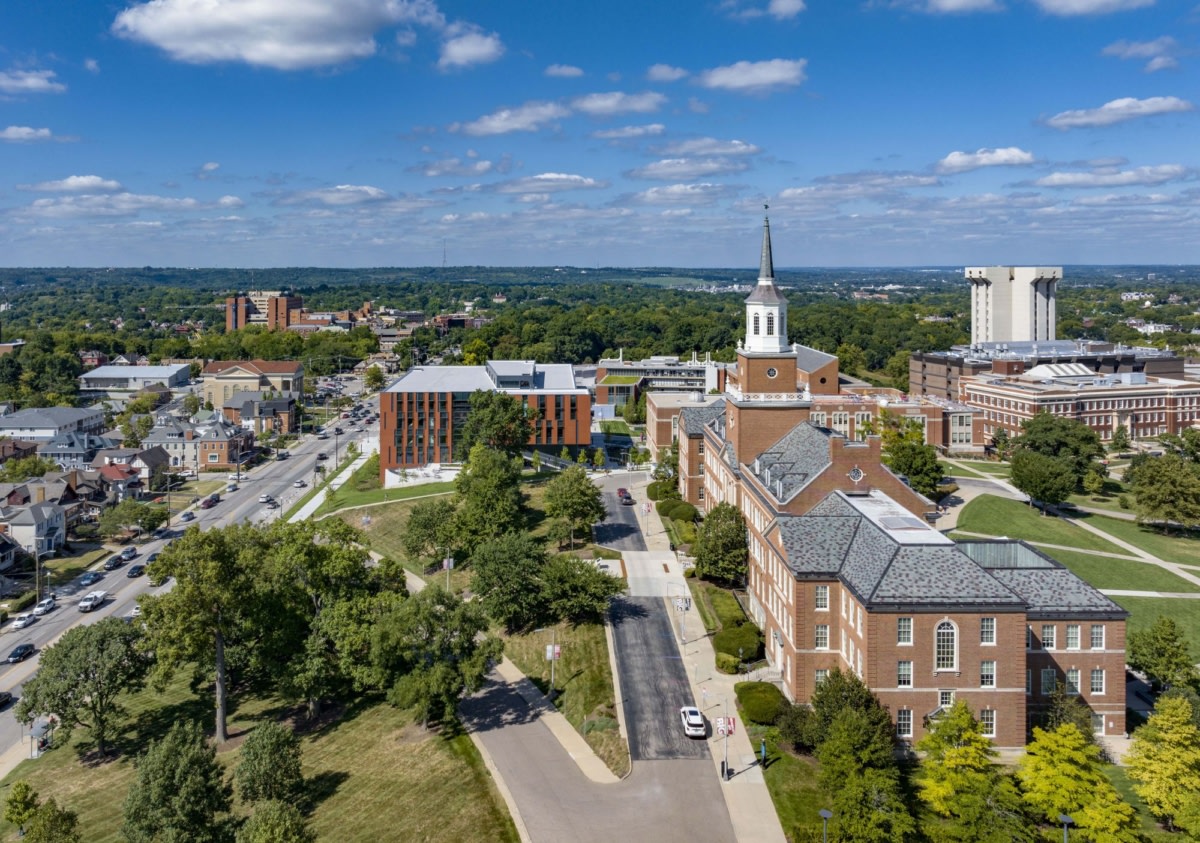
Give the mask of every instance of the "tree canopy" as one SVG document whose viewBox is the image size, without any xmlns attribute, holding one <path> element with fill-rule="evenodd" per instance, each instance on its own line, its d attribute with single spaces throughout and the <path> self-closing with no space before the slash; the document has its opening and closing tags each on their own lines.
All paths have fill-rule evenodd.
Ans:
<svg viewBox="0 0 1200 843">
<path fill-rule="evenodd" d="M 545 513 L 551 519 L 562 518 L 570 529 L 570 541 L 573 549 L 576 532 L 588 531 L 592 525 L 604 519 L 607 513 L 599 487 L 589 479 L 584 468 L 573 466 L 561 472 L 547 484 L 545 496 Z"/>
<path fill-rule="evenodd" d="M 697 532 L 697 544 L 695 550 L 697 574 L 702 577 L 727 582 L 737 582 L 746 576 L 748 555 L 745 521 L 739 509 L 728 502 L 722 502 L 708 512 Z"/>
<path fill-rule="evenodd" d="M 520 452 L 528 443 L 533 433 L 533 422 L 537 413 L 519 398 L 497 390 L 476 390 L 469 398 L 470 409 L 455 444 L 455 449 L 463 454 L 471 453 L 475 445 L 480 444 L 502 451 L 511 456 Z"/>
</svg>

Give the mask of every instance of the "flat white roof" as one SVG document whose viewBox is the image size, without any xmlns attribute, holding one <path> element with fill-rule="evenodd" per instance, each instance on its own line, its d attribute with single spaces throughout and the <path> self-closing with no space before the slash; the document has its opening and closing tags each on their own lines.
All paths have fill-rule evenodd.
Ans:
<svg viewBox="0 0 1200 843">
<path fill-rule="evenodd" d="M 873 489 L 868 494 L 858 495 L 838 493 L 858 512 L 887 534 L 892 540 L 901 545 L 954 545 L 953 541 L 921 518 L 915 515 L 881 491 Z"/>
<path fill-rule="evenodd" d="M 83 373 L 80 378 L 95 378 L 99 379 L 110 378 L 144 379 L 151 378 L 170 378 L 179 375 L 181 371 L 187 372 L 190 368 L 190 364 L 178 364 L 174 365 L 161 365 L 135 366 L 113 365 L 101 366 Z"/>
<path fill-rule="evenodd" d="M 497 387 L 488 374 L 487 366 L 420 366 L 412 368 L 385 391 L 392 392 L 412 393 L 438 392 L 472 392 L 476 390 L 495 391 L 517 394 L 547 392 L 587 395 L 587 390 L 575 384 L 573 368 L 570 364 L 526 364 L 534 367 L 532 384 L 527 387 Z M 524 361 L 495 361 L 491 364 L 494 370 L 506 377 Z"/>
</svg>

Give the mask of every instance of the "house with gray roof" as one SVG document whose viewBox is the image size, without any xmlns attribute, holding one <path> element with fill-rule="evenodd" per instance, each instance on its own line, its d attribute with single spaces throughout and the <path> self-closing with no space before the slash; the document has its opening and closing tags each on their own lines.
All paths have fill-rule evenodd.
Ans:
<svg viewBox="0 0 1200 843">
<path fill-rule="evenodd" d="M 12 438 L 43 442 L 69 432 L 100 433 L 104 426 L 104 413 L 98 408 L 47 407 L 25 409 L 0 417 L 0 435 Z"/>
</svg>

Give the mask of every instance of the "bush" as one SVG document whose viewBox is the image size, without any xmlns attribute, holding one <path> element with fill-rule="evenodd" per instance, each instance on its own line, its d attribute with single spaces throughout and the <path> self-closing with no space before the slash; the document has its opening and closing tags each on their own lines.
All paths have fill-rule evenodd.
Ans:
<svg viewBox="0 0 1200 843">
<path fill-rule="evenodd" d="M 657 501 L 655 508 L 660 517 L 669 519 L 674 508 L 680 501 L 676 499 L 666 499 Z"/>
<path fill-rule="evenodd" d="M 740 682 L 735 685 L 735 693 L 747 720 L 762 725 L 773 725 L 786 704 L 783 694 L 775 685 L 765 682 Z"/>
<path fill-rule="evenodd" d="M 686 578 L 694 578 L 696 575 L 695 567 L 691 566 L 683 569 L 683 576 Z"/>
<path fill-rule="evenodd" d="M 1128 495 L 1124 494 L 1120 494 L 1118 498 L 1118 503 L 1121 509 L 1130 509 L 1131 505 Z"/>
<path fill-rule="evenodd" d="M 676 506 L 672 509 L 670 517 L 677 520 L 690 523 L 698 520 L 699 516 L 698 510 L 691 504 L 684 501 L 679 501 Z"/>
<path fill-rule="evenodd" d="M 736 655 L 731 655 L 721 652 L 717 652 L 715 656 L 715 665 L 718 671 L 725 674 L 737 674 L 739 667 L 739 663 Z"/>
<path fill-rule="evenodd" d="M 940 500 L 953 494 L 958 491 L 960 487 L 955 483 L 952 482 L 948 483 L 938 484 L 937 491 Z"/>
<path fill-rule="evenodd" d="M 680 494 L 675 480 L 661 480 L 650 483 L 647 488 L 647 496 L 650 500 L 655 501 L 680 498 Z"/>
<path fill-rule="evenodd" d="M 798 751 L 809 753 L 815 748 L 814 729 L 816 722 L 812 709 L 805 705 L 800 705 L 785 703 L 779 709 L 776 724 L 780 734 L 781 740 L 791 745 Z"/>
<path fill-rule="evenodd" d="M 18 598 L 10 602 L 10 611 L 14 613 L 20 612 L 28 608 L 37 602 L 37 594 L 33 591 L 27 591 Z"/>
<path fill-rule="evenodd" d="M 761 633 L 753 624 L 746 623 L 736 626 L 727 626 L 715 634 L 712 640 L 714 649 L 719 653 L 725 653 L 737 659 L 739 648 L 742 650 L 741 659 L 748 662 L 757 660 L 761 658 L 763 641 Z"/>
</svg>

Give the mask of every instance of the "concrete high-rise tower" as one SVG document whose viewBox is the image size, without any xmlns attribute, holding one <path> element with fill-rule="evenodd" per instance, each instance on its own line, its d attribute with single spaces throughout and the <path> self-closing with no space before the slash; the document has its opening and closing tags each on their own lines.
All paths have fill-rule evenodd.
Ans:
<svg viewBox="0 0 1200 843">
<path fill-rule="evenodd" d="M 1056 337 L 1056 287 L 1062 276 L 1062 267 L 1020 267 L 995 266 L 991 267 L 967 267 L 964 274 L 971 284 L 971 343 L 1027 341 L 1053 341 Z"/>
</svg>

